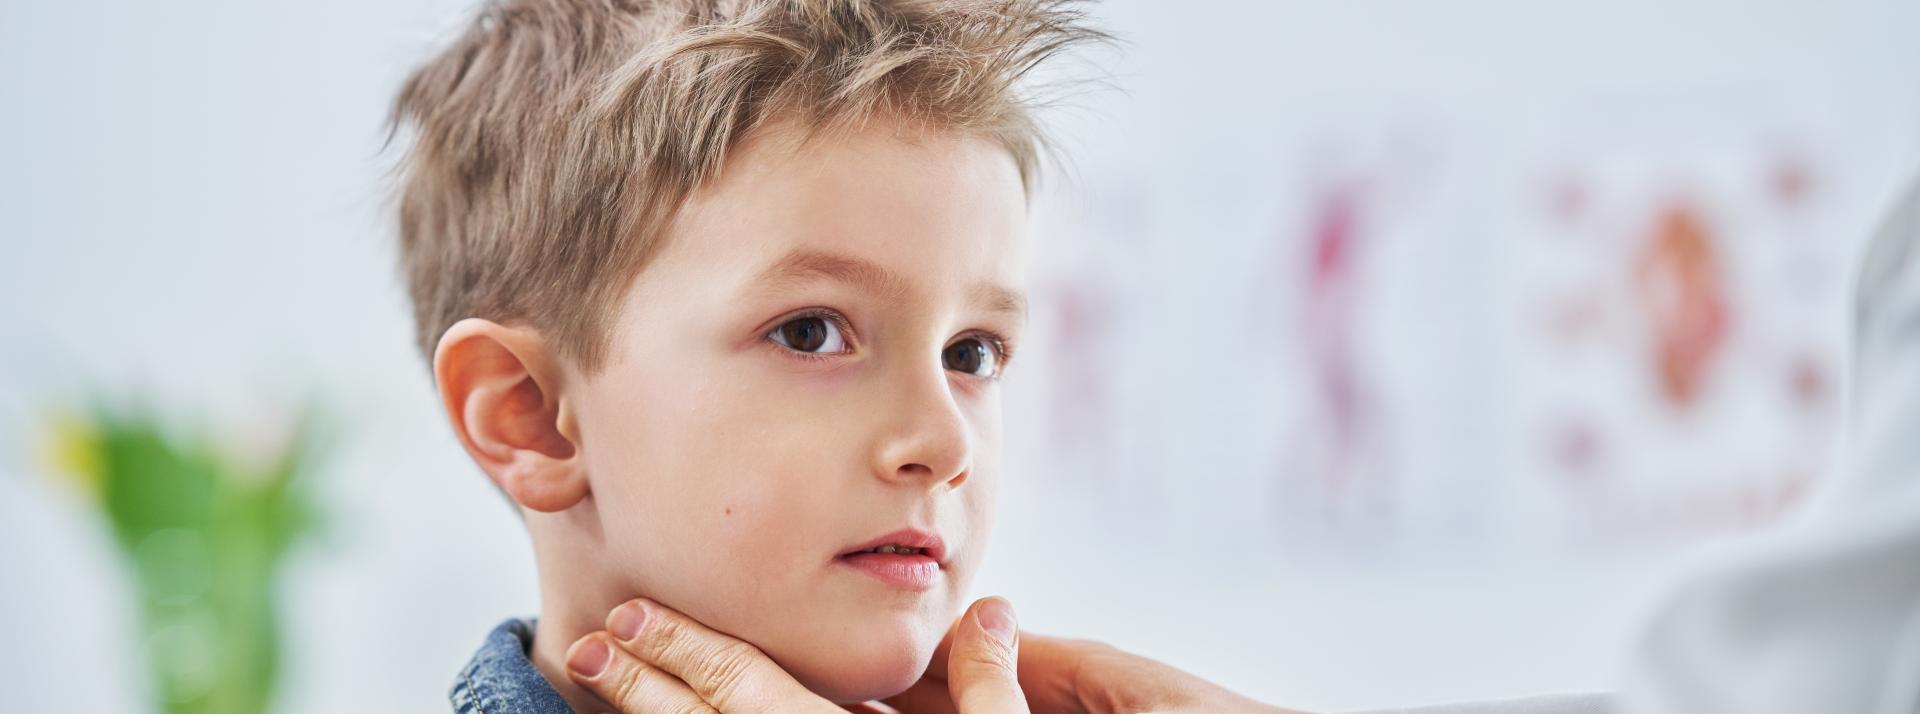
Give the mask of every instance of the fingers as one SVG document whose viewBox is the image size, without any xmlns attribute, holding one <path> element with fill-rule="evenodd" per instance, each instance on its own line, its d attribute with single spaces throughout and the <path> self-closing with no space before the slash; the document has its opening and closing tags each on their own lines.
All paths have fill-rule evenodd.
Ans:
<svg viewBox="0 0 1920 714">
<path fill-rule="evenodd" d="M 680 680 L 642 662 L 619 646 L 603 633 L 596 632 L 575 642 L 569 649 L 566 659 L 569 675 L 574 682 L 625 714 L 647 714 L 662 712 L 693 714 L 716 712 L 714 708 Z"/>
<path fill-rule="evenodd" d="M 1100 643 L 1023 634 L 1021 640 L 1022 648 L 1018 668 L 1022 688 L 1031 706 L 1046 712 L 1081 712 L 1097 710 L 1082 690 L 1090 671 L 1096 680 L 1100 672 L 1112 670 L 1106 666 L 1118 652 Z"/>
<path fill-rule="evenodd" d="M 757 648 L 711 629 L 671 609 L 644 599 L 636 599 L 613 609 L 607 620 L 607 631 L 622 650 L 641 663 L 676 678 L 714 710 L 731 714 L 755 714 L 763 712 L 844 712 L 808 690 Z"/>
<path fill-rule="evenodd" d="M 1111 669 L 1112 659 L 1124 655 L 1098 642 L 1050 637 L 1021 632 L 1018 639 L 1019 648 L 1017 666 L 1020 687 L 1030 707 L 1035 711 L 1073 713 L 1095 711 L 1084 699 L 1079 689 L 1081 675 L 1090 669 L 1096 675 Z M 939 680 L 943 685 L 947 676 L 949 658 L 955 639 L 967 619 L 963 615 L 936 649 L 928 671 L 928 679 Z M 902 705 L 905 711 L 918 711 Z"/>
<path fill-rule="evenodd" d="M 947 653 L 947 686 L 957 711 L 969 714 L 1016 712 L 1027 713 L 1028 707 L 1017 677 L 1018 631 L 1011 605 L 1003 598 L 989 597 L 976 602 L 961 619 L 951 636 L 951 643 Z"/>
</svg>

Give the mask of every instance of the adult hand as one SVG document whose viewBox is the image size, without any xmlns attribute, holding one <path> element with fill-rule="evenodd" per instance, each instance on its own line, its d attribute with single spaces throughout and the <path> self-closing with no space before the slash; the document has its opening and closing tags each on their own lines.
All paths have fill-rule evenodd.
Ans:
<svg viewBox="0 0 1920 714">
<path fill-rule="evenodd" d="M 624 714 L 703 712 L 742 714 L 785 712 L 813 713 L 850 711 L 885 712 L 884 708 L 868 705 L 837 706 L 807 690 L 756 647 L 708 628 L 673 610 L 645 599 L 626 602 L 609 613 L 606 630 L 589 634 L 571 645 L 566 658 L 570 679 Z M 932 700 L 922 685 L 918 704 L 895 703 L 910 714 L 926 711 L 961 714 L 1027 713 L 1028 709 L 1015 675 L 1018 636 L 1011 609 L 1004 599 L 988 598 L 975 602 L 950 631 L 937 652 L 939 701 Z"/>
<path fill-rule="evenodd" d="M 1032 711 L 1044 714 L 1096 714 L 1146 712 L 1183 713 L 1207 712 L 1277 714 L 1300 714 L 1253 701 L 1173 667 L 1093 641 L 1056 638 L 1019 633 L 1018 685 Z M 967 671 L 971 649 L 963 648 L 965 634 L 957 627 L 936 651 L 927 677 L 887 703 L 914 714 L 943 714 L 974 711 L 954 706 L 960 701 L 959 691 L 973 685 L 940 673 L 958 676 Z M 1028 711 L 1025 707 L 1006 711 Z"/>
</svg>

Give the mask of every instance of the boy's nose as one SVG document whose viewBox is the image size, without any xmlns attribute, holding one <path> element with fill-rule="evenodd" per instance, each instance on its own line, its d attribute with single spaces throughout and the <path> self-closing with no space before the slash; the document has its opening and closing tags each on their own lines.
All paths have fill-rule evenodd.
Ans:
<svg viewBox="0 0 1920 714">
<path fill-rule="evenodd" d="M 968 423 L 947 389 L 943 375 L 939 388 L 917 387 L 912 398 L 899 405 L 883 434 L 875 466 L 882 478 L 902 482 L 923 482 L 930 486 L 943 484 L 954 488 L 965 482 L 971 470 L 971 432 Z"/>
</svg>

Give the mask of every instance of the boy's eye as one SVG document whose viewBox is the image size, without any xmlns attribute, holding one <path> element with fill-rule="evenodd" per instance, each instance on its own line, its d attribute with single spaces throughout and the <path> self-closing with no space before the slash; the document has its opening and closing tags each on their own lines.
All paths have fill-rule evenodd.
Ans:
<svg viewBox="0 0 1920 714">
<path fill-rule="evenodd" d="M 790 320 L 775 327 L 768 335 L 769 339 L 796 351 L 809 353 L 832 354 L 846 351 L 845 339 L 838 326 L 828 319 L 817 316 L 807 316 Z"/>
<path fill-rule="evenodd" d="M 943 352 L 942 359 L 946 368 L 982 377 L 994 377 L 999 367 L 998 353 L 981 338 L 969 337 L 949 345 Z"/>
</svg>

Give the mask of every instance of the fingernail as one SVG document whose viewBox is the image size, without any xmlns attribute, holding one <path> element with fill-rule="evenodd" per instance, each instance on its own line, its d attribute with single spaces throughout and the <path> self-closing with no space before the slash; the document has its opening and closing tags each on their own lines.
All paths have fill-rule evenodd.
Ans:
<svg viewBox="0 0 1920 714">
<path fill-rule="evenodd" d="M 569 669 L 586 678 L 596 677 L 606 668 L 611 656 L 610 648 L 606 643 L 598 639 L 589 639 L 575 648 L 568 661 Z"/>
<path fill-rule="evenodd" d="M 983 629 L 1002 643 L 1012 646 L 1016 629 L 1014 614 L 1010 606 L 1006 601 L 995 598 L 983 605 L 977 613 L 977 617 Z"/>
<path fill-rule="evenodd" d="M 616 608 L 609 617 L 608 626 L 609 632 L 622 641 L 629 641 L 637 637 L 645 620 L 645 613 L 638 603 L 630 601 Z"/>
</svg>

